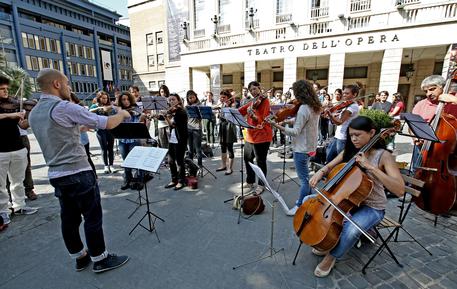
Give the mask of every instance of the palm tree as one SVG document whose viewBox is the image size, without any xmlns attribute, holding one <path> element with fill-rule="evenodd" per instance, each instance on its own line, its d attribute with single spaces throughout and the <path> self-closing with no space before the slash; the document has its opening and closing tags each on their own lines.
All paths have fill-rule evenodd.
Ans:
<svg viewBox="0 0 457 289">
<path fill-rule="evenodd" d="M 0 52 L 0 74 L 10 79 L 9 91 L 10 95 L 15 95 L 19 89 L 21 84 L 21 80 L 24 79 L 23 93 L 22 96 L 27 99 L 31 98 L 32 94 L 32 83 L 30 77 L 27 72 L 23 69 L 19 67 L 15 67 L 7 66 L 7 62 L 4 55 Z"/>
</svg>

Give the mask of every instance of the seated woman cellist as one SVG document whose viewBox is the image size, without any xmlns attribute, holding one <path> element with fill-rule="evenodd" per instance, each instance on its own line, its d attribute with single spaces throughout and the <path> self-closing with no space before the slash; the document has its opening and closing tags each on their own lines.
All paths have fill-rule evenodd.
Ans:
<svg viewBox="0 0 457 289">
<path fill-rule="evenodd" d="M 377 134 L 374 122 L 369 117 L 359 116 L 350 122 L 347 134 L 347 141 L 344 150 L 333 160 L 314 174 L 310 181 L 310 186 L 313 187 L 337 165 L 348 161 L 355 156 L 358 164 L 373 182 L 373 187 L 372 191 L 359 207 L 357 207 L 350 212 L 353 221 L 366 231 L 370 230 L 383 219 L 387 201 L 384 188 L 400 197 L 404 194 L 404 182 L 400 172 L 391 153 L 385 149 L 385 144 L 382 138 L 369 150 L 364 154 L 358 151 L 370 141 L 370 139 Z M 345 221 L 343 227 L 338 243 L 332 250 L 325 252 L 314 249 L 311 251 L 316 255 L 321 256 L 325 256 L 315 269 L 314 274 L 318 277 L 325 277 L 331 272 L 336 260 L 340 258 L 353 247 L 361 235 L 361 232 L 349 222 Z"/>
</svg>

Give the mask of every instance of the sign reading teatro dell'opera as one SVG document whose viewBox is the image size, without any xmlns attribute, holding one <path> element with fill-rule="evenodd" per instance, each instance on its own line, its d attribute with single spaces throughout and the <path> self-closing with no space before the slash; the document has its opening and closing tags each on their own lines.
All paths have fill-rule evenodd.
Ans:
<svg viewBox="0 0 457 289">
<path fill-rule="evenodd" d="M 249 57 L 250 56 L 261 56 L 287 54 L 299 54 L 309 52 L 318 51 L 322 54 L 322 50 L 330 50 L 329 52 L 335 51 L 350 50 L 354 47 L 356 51 L 362 48 L 367 48 L 372 45 L 375 50 L 382 46 L 392 46 L 390 44 L 401 41 L 397 34 L 377 34 L 373 35 L 353 36 L 347 37 L 339 37 L 334 39 L 328 38 L 317 40 L 308 40 L 285 44 L 280 44 L 264 46 L 257 48 L 250 48 L 246 50 Z"/>
</svg>

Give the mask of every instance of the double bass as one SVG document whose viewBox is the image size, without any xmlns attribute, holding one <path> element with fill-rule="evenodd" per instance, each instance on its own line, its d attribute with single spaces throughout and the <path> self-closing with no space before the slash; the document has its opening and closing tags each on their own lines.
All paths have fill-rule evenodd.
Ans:
<svg viewBox="0 0 457 289">
<path fill-rule="evenodd" d="M 373 188 L 373 181 L 357 166 L 356 159 L 356 155 L 346 163 L 342 163 L 334 167 L 328 175 L 328 179 L 322 189 L 318 191 L 318 196 L 306 200 L 298 209 L 294 217 L 293 224 L 295 232 L 302 242 L 321 251 L 327 251 L 335 247 L 338 242 L 343 226 L 344 219 L 348 220 L 366 236 L 370 241 L 374 242 L 373 238 L 370 236 L 351 219 L 348 214 L 354 207 L 358 207 L 369 195 Z M 364 153 L 370 150 L 380 139 L 388 136 L 398 129 L 398 126 L 393 128 L 384 129 L 370 140 L 359 152 Z"/>
<path fill-rule="evenodd" d="M 457 153 L 456 149 L 457 141 L 457 119 L 452 115 L 443 112 L 445 103 L 441 102 L 438 105 L 435 116 L 430 125 L 433 129 L 440 142 L 434 143 L 430 141 L 425 141 L 422 146 L 420 153 L 418 162 L 420 164 L 415 173 L 415 178 L 422 180 L 425 184 L 419 197 L 414 197 L 413 200 L 418 207 L 427 212 L 438 215 L 449 212 L 455 205 L 457 189 Z M 457 80 L 457 69 L 450 74 L 442 93 L 448 93 L 450 85 L 453 80 Z"/>
</svg>

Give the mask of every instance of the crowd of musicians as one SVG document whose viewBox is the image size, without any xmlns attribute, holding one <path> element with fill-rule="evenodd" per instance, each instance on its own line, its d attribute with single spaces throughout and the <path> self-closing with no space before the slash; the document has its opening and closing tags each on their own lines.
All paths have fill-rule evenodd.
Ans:
<svg viewBox="0 0 457 289">
<path fill-rule="evenodd" d="M 26 205 L 25 198 L 36 199 L 25 188 L 30 168 L 30 148 L 25 145 L 19 130 L 31 127 L 42 150 L 49 172 L 48 176 L 61 206 L 62 234 L 70 256 L 76 259 L 76 270 L 83 270 L 92 260 L 94 272 L 102 272 L 119 267 L 127 262 L 128 257 L 110 254 L 105 247 L 102 225 L 102 212 L 95 168 L 89 149 L 88 131 L 95 130 L 102 154 L 104 175 L 117 172 L 114 166 L 114 151 L 116 142 L 123 160 L 135 146 L 156 144 L 169 150 L 166 165 L 170 172 L 170 180 L 165 187 L 180 190 L 186 186 L 185 158 L 196 159 L 197 165 L 202 169 L 204 156 L 202 143 L 220 145 L 220 164 L 216 170 L 229 177 L 234 171 L 235 154 L 234 144 L 243 140 L 246 175 L 242 185 L 256 194 L 261 194 L 265 188 L 248 163 L 255 162 L 267 177 L 267 157 L 271 147 L 291 141 L 291 151 L 300 185 L 295 203 L 287 214 L 296 217 L 308 210 L 319 195 L 316 191 L 322 180 L 333 178 L 333 172 L 344 163 L 353 162 L 370 181 L 371 189 L 361 203 L 350 211 L 350 216 L 363 230 L 368 232 L 382 220 L 387 205 L 386 191 L 401 197 L 404 193 L 404 182 L 391 151 L 387 149 L 385 140 L 379 137 L 379 129 L 372 119 L 359 115 L 360 110 L 368 105 L 373 109 L 381 110 L 397 120 L 406 108 L 399 93 L 394 93 L 389 103 L 389 91 L 379 91 L 373 103 L 367 104 L 365 98 L 359 98 L 363 89 L 359 84 L 349 85 L 330 93 L 317 84 L 302 80 L 296 81 L 288 91 L 265 90 L 255 80 L 240 92 L 224 89 L 217 96 L 210 92 L 200 95 L 191 89 L 183 95 L 172 93 L 166 85 L 161 85 L 158 95 L 167 98 L 168 107 L 155 111 L 143 109 L 138 87 L 132 86 L 129 91 L 117 93 L 116 99 L 111 99 L 108 93 L 100 91 L 89 108 L 83 107 L 68 86 L 68 79 L 60 72 L 50 69 L 43 69 L 36 78 L 43 95 L 28 115 L 21 111 L 8 111 L 1 106 L 0 123 L 6 138 L 0 145 L 0 202 L 1 230 L 9 224 L 11 214 L 34 214 L 37 210 Z M 429 122 L 433 119 L 439 102 L 446 102 L 445 112 L 456 115 L 457 97 L 444 92 L 445 78 L 433 75 L 423 80 L 421 87 L 427 96 L 415 105 L 413 111 Z M 315 270 L 315 276 L 324 277 L 331 272 L 336 260 L 345 255 L 360 238 L 362 232 L 349 222 L 344 222 L 336 245 L 328 249 L 313 245 L 313 253 L 324 257 Z M 115 139 L 110 131 L 123 122 L 143 122 L 154 136 L 153 140 Z M 251 127 L 243 130 L 225 118 L 222 109 L 226 107 L 237 109 Z M 147 177 L 125 167 L 121 189 L 140 189 L 137 180 Z M 326 159 L 323 167 L 311 175 L 309 168 L 310 161 L 323 144 L 326 148 Z M 209 106 L 214 110 L 214 117 L 207 119 L 192 117 L 185 111 L 192 106 Z M 296 110 L 279 122 L 271 108 L 280 104 L 289 109 L 288 103 L 295 103 Z M 9 102 L 8 79 L 0 76 L 0 97 L 2 103 Z M 82 214 L 84 218 L 87 249 L 83 244 L 78 232 Z M 415 147 L 415 159 L 419 157 L 421 144 L 418 140 Z M 7 190 L 7 176 L 9 180 L 9 190 Z"/>
</svg>

